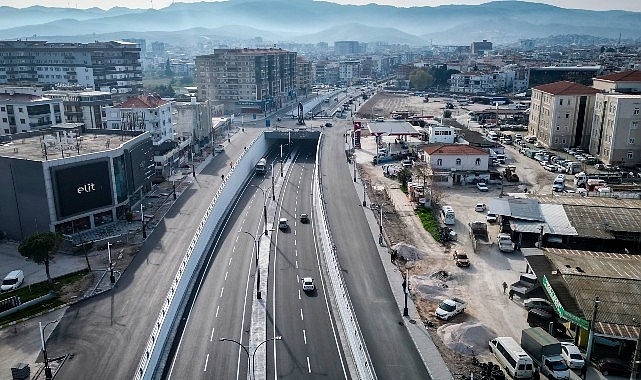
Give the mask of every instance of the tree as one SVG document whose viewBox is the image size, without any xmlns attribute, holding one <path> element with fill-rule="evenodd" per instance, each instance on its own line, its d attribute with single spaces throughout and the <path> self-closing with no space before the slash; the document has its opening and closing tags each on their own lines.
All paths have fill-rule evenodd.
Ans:
<svg viewBox="0 0 641 380">
<path fill-rule="evenodd" d="M 433 83 L 433 77 L 429 74 L 427 70 L 423 68 L 420 68 L 413 71 L 409 76 L 410 83 L 410 87 L 419 90 L 424 90 Z"/>
<path fill-rule="evenodd" d="M 169 58 L 166 60 L 165 67 L 165 71 L 164 73 L 166 77 L 172 77 L 173 75 L 173 73 L 171 69 L 170 59 Z"/>
<path fill-rule="evenodd" d="M 19 253 L 23 256 L 39 265 L 44 264 L 49 285 L 52 284 L 52 280 L 50 276 L 49 264 L 53 259 L 58 249 L 62 243 L 62 237 L 60 234 L 51 232 L 39 232 L 31 235 L 22 240 L 19 245 L 18 248 Z"/>
</svg>

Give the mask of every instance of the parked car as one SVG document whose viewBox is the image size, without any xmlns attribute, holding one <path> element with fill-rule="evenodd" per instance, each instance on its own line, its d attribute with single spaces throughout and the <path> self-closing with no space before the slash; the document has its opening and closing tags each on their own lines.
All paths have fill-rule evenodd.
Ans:
<svg viewBox="0 0 641 380">
<path fill-rule="evenodd" d="M 332 123 L 328 122 L 326 124 L 325 122 L 325 127 L 331 127 L 334 125 Z"/>
<path fill-rule="evenodd" d="M 476 212 L 484 212 L 486 209 L 486 205 L 483 203 L 477 203 L 474 208 Z"/>
<path fill-rule="evenodd" d="M 315 290 L 315 286 L 313 278 L 309 277 L 304 277 L 301 281 L 303 291 L 307 293 L 312 292 Z"/>
<path fill-rule="evenodd" d="M 523 301 L 523 305 L 526 310 L 529 310 L 534 308 L 548 310 L 554 310 L 554 306 L 548 301 L 546 299 L 540 298 L 528 298 Z"/>
<path fill-rule="evenodd" d="M 458 267 L 468 267 L 470 266 L 470 262 L 468 257 L 467 254 L 459 252 L 456 250 L 454 250 L 453 257 Z"/>
<path fill-rule="evenodd" d="M 278 228 L 281 230 L 287 230 L 289 227 L 288 223 L 287 218 L 280 218 L 279 221 Z"/>
<path fill-rule="evenodd" d="M 407 160 L 402 160 L 401 163 L 404 168 L 411 168 L 413 164 L 412 160 L 410 159 L 405 159 Z"/>
<path fill-rule="evenodd" d="M 602 358 L 597 363 L 597 368 L 604 376 L 613 375 L 626 377 L 629 377 L 631 373 L 629 365 L 624 361 L 620 359 L 616 358 Z"/>
<path fill-rule="evenodd" d="M 497 214 L 492 213 L 488 213 L 486 216 L 486 219 L 488 223 L 496 223 L 498 219 L 498 218 Z"/>
<path fill-rule="evenodd" d="M 14 290 L 18 288 L 24 281 L 24 274 L 22 270 L 14 270 L 8 273 L 2 282 L 0 289 L 1 291 L 5 291 Z"/>
<path fill-rule="evenodd" d="M 479 191 L 486 192 L 489 190 L 485 182 L 478 182 L 476 186 Z"/>
<path fill-rule="evenodd" d="M 218 144 L 214 149 L 214 152 L 217 153 L 222 153 L 224 150 L 224 146 L 222 144 Z"/>
<path fill-rule="evenodd" d="M 585 361 L 580 351 L 577 346 L 572 343 L 568 342 L 561 342 L 561 355 L 569 368 L 576 369 L 582 368 L 585 363 Z"/>
</svg>

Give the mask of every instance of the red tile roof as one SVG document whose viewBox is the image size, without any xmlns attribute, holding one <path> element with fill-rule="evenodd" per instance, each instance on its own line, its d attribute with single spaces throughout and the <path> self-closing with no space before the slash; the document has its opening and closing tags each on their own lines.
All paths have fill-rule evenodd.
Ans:
<svg viewBox="0 0 641 380">
<path fill-rule="evenodd" d="M 641 71 L 637 70 L 629 70 L 625 71 L 609 74 L 596 77 L 596 79 L 607 81 L 618 82 L 641 82 Z"/>
<path fill-rule="evenodd" d="M 163 100 L 160 96 L 156 95 L 140 95 L 142 96 L 131 97 L 121 104 L 114 107 L 121 108 L 156 108 L 163 105 L 170 103 L 166 100 Z"/>
<path fill-rule="evenodd" d="M 561 81 L 542 85 L 532 88 L 546 93 L 556 95 L 586 95 L 600 93 L 601 91 L 591 87 L 567 81 Z"/>
<path fill-rule="evenodd" d="M 425 147 L 424 150 L 428 155 L 489 155 L 489 152 L 481 148 L 468 145 L 460 144 L 439 144 L 441 145 L 436 145 Z"/>
</svg>

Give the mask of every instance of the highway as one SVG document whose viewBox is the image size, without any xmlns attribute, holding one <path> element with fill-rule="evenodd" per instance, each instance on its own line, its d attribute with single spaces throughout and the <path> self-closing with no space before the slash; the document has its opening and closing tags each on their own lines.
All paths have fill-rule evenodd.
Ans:
<svg viewBox="0 0 641 380">
<path fill-rule="evenodd" d="M 345 157 L 345 139 L 342 133 L 346 130 L 345 126 L 350 121 L 342 121 L 340 125 L 332 128 L 325 128 L 326 140 L 323 145 L 320 165 L 323 178 L 323 189 L 325 196 L 329 224 L 352 303 L 378 379 L 430 379 L 428 372 L 406 328 L 400 324 L 403 320 L 400 310 L 394 299 L 379 256 L 374 238 L 367 224 L 361 202 L 355 189 L 352 174 Z M 363 187 L 359 180 L 357 189 Z"/>
<path fill-rule="evenodd" d="M 267 321 L 275 321 L 268 329 L 273 329 L 273 336 L 282 336 L 282 341 L 275 341 L 271 348 L 276 350 L 274 378 L 285 379 L 317 379 L 324 378 L 335 379 L 348 378 L 344 356 L 341 350 L 334 321 L 330 317 L 330 309 L 327 291 L 321 272 L 319 255 L 314 234 L 314 222 L 312 217 L 309 223 L 301 223 L 300 213 L 312 214 L 312 183 L 315 164 L 315 145 L 308 144 L 302 147 L 286 177 L 286 184 L 276 219 L 287 218 L 289 223 L 289 229 L 277 232 L 275 248 L 270 261 L 271 272 L 270 277 L 271 290 L 270 294 L 271 316 Z M 302 277 L 313 277 L 317 289 L 313 292 L 303 292 L 301 282 Z"/>
</svg>

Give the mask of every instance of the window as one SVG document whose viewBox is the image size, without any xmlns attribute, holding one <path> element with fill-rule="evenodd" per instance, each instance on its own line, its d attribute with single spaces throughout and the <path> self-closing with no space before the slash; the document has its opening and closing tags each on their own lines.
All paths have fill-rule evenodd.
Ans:
<svg viewBox="0 0 641 380">
<path fill-rule="evenodd" d="M 635 115 L 639 115 L 639 108 L 635 108 L 633 114 Z"/>
<path fill-rule="evenodd" d="M 631 129 L 637 129 L 638 127 L 639 122 L 637 121 L 632 121 L 631 124 Z"/>
<path fill-rule="evenodd" d="M 627 159 L 633 159 L 633 153 L 632 151 L 628 151 L 627 154 Z"/>
<path fill-rule="evenodd" d="M 440 159 L 437 159 L 437 166 L 442 166 L 443 162 L 442 164 L 442 159 L 438 158 Z"/>
<path fill-rule="evenodd" d="M 475 164 L 476 166 L 480 166 L 481 163 L 481 159 L 480 158 L 476 158 L 475 160 Z"/>
<path fill-rule="evenodd" d="M 635 143 L 635 138 L 631 137 L 630 139 L 629 137 L 629 144 L 632 145 Z"/>
<path fill-rule="evenodd" d="M 563 105 L 563 99 L 560 99 L 560 103 L 558 104 Z"/>
<path fill-rule="evenodd" d="M 2 106 L 1 108 L 0 106 L 0 111 L 5 112 L 5 110 L 6 110 L 4 106 Z"/>
<path fill-rule="evenodd" d="M 20 123 L 23 124 L 27 123 L 26 122 L 26 120 L 24 119 L 20 119 Z"/>
<path fill-rule="evenodd" d="M 461 160 L 462 159 L 458 158 L 456 160 L 456 165 L 459 166 L 461 165 Z"/>
<path fill-rule="evenodd" d="M 569 117 L 569 113 L 566 113 L 565 116 L 566 119 L 570 118 Z"/>
</svg>

